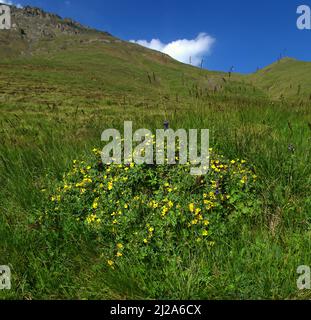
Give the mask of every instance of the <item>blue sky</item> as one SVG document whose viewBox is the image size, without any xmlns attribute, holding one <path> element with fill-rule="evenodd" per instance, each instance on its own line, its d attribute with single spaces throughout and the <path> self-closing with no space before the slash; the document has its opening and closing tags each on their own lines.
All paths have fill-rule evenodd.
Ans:
<svg viewBox="0 0 311 320">
<path fill-rule="evenodd" d="M 150 46 L 151 39 L 158 39 L 157 46 L 161 50 L 172 52 L 180 47 L 187 49 L 183 55 L 188 55 L 189 46 L 203 45 L 206 52 L 201 53 L 200 48 L 193 55 L 193 59 L 200 58 L 204 55 L 204 67 L 210 69 L 228 71 L 232 65 L 237 72 L 252 72 L 275 61 L 281 54 L 303 60 L 311 61 L 311 30 L 298 30 L 296 23 L 298 16 L 296 12 L 298 5 L 305 4 L 311 6 L 311 0 L 263 0 L 259 1 L 243 0 L 194 0 L 190 1 L 176 0 L 92 0 L 85 1 L 78 0 L 17 0 L 13 3 L 19 3 L 24 6 L 29 5 L 40 7 L 48 11 L 54 12 L 64 17 L 70 17 L 82 23 L 95 28 L 106 31 L 124 40 L 145 40 L 145 44 Z M 189 42 L 175 42 L 181 39 L 187 39 Z M 201 40 L 196 38 L 201 34 Z"/>
</svg>

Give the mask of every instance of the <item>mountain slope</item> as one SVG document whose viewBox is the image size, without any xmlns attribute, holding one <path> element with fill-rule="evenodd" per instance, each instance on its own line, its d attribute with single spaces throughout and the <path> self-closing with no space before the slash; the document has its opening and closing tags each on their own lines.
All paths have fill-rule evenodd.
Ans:
<svg viewBox="0 0 311 320">
<path fill-rule="evenodd" d="M 13 30 L 0 30 L 0 37 L 6 40 L 1 42 L 0 49 L 0 89 L 2 105 L 1 112 L 6 112 L 14 105 L 20 110 L 26 110 L 31 105 L 47 105 L 52 104 L 62 108 L 74 108 L 85 105 L 100 106 L 108 104 L 118 105 L 133 104 L 137 106 L 152 104 L 158 109 L 174 101 L 178 102 L 181 108 L 192 103 L 194 97 L 207 97 L 221 92 L 221 99 L 237 96 L 242 96 L 246 99 L 251 99 L 253 95 L 259 96 L 264 94 L 246 82 L 240 85 L 240 79 L 234 80 L 229 78 L 227 74 L 220 72 L 212 72 L 181 63 L 162 53 L 145 48 L 139 45 L 120 40 L 107 33 L 88 28 L 70 20 L 61 18 L 55 15 L 46 13 L 39 9 L 27 7 L 23 9 L 12 8 L 15 26 Z"/>
<path fill-rule="evenodd" d="M 91 87 L 93 82 L 98 89 L 105 87 L 105 91 L 112 91 L 117 94 L 147 87 L 146 82 L 154 85 L 149 87 L 153 92 L 156 87 L 161 87 L 161 80 L 170 79 L 171 72 L 180 74 L 185 73 L 196 77 L 198 70 L 189 66 L 180 64 L 168 56 L 116 38 L 107 33 L 91 29 L 69 19 L 63 19 L 56 15 L 47 13 L 37 8 L 26 7 L 22 9 L 11 7 L 13 28 L 9 30 L 0 30 L 0 57 L 2 64 L 2 73 L 13 72 L 16 77 L 31 75 L 39 78 L 42 83 L 51 81 L 62 82 L 69 85 L 75 84 L 80 81 L 83 88 Z M 54 70 L 49 77 L 45 77 L 50 70 Z M 161 77 L 154 73 L 161 73 Z M 41 74 L 44 69 L 47 73 Z M 162 87 L 167 87 L 164 83 Z"/>
<path fill-rule="evenodd" d="M 250 76 L 249 79 L 254 82 L 254 84 L 268 93 L 272 98 L 280 98 L 285 97 L 293 99 L 311 99 L 311 63 L 300 61 L 290 58 L 284 58 L 261 70 Z"/>
<path fill-rule="evenodd" d="M 54 14 L 48 13 L 38 8 L 34 8 L 27 6 L 23 8 L 18 8 L 14 6 L 11 6 L 11 16 L 12 28 L 9 30 L 0 30 L 0 58 L 11 58 L 20 55 L 30 55 L 36 52 L 37 47 L 43 46 L 47 43 L 52 42 L 61 37 L 77 35 L 81 37 L 85 36 L 91 39 L 105 40 L 107 37 L 110 38 L 109 34 L 88 28 L 70 19 L 63 19 L 59 16 Z"/>
</svg>

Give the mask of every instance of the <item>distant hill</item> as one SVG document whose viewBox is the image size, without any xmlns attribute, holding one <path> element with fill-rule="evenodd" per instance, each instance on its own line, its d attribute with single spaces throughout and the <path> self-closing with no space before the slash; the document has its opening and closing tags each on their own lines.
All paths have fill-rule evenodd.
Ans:
<svg viewBox="0 0 311 320">
<path fill-rule="evenodd" d="M 288 97 L 298 99 L 311 99 L 311 62 L 306 62 L 300 61 L 290 58 L 284 58 L 262 69 L 248 77 L 254 84 L 269 94 L 271 97 L 279 99 L 283 97 Z"/>
</svg>

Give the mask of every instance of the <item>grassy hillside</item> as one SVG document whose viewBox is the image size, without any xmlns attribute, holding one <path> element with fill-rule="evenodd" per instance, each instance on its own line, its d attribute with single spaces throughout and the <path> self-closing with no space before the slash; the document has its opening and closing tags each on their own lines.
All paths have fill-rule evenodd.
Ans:
<svg viewBox="0 0 311 320">
<path fill-rule="evenodd" d="M 302 100 L 306 101 L 311 99 L 310 81 L 311 63 L 300 61 L 290 58 L 284 58 L 250 76 L 250 78 L 255 84 L 257 86 L 268 93 L 272 97 L 279 99 L 288 98 L 298 101 Z"/>
<path fill-rule="evenodd" d="M 43 299 L 62 298 L 112 299 L 171 298 L 182 299 L 215 299 L 224 298 L 243 299 L 310 298 L 310 293 L 296 290 L 296 269 L 300 264 L 311 265 L 310 253 L 311 153 L 310 147 L 311 127 L 310 101 L 306 98 L 308 94 L 307 80 L 309 64 L 291 60 L 283 60 L 251 76 L 235 76 L 203 70 L 179 63 L 164 55 L 117 39 L 109 35 L 60 35 L 52 40 L 41 39 L 32 48 L 31 54 L 2 59 L 0 63 L 0 177 L 1 181 L 0 192 L 0 265 L 10 264 L 13 276 L 11 291 L 0 291 L 0 298 Z M 50 210 L 50 197 L 63 178 L 63 174 L 72 170 L 72 160 L 90 159 L 91 149 L 103 147 L 100 138 L 101 132 L 109 127 L 122 128 L 124 120 L 133 120 L 135 128 L 162 129 L 164 120 L 169 120 L 171 128 L 209 128 L 212 148 L 226 159 L 237 161 L 246 160 L 258 176 L 256 188 L 252 195 L 258 204 L 255 209 L 240 214 L 227 220 L 213 236 L 215 244 L 210 248 L 190 243 L 184 246 L 183 237 L 172 256 L 165 256 L 166 266 L 161 265 L 161 260 L 147 264 L 144 259 L 126 250 L 116 269 L 109 268 L 105 249 L 110 244 L 98 239 L 103 235 L 66 216 L 74 212 L 75 200 L 64 202 L 62 212 L 57 217 L 58 225 L 41 225 L 38 217 Z M 191 184 L 185 196 L 195 198 L 197 188 Z M 181 207 L 182 216 L 189 215 L 188 204 Z M 147 216 L 151 212 L 147 207 L 135 212 Z M 162 175 L 156 171 L 147 171 L 161 179 Z M 301 83 L 300 92 L 296 96 L 297 84 Z M 183 182 L 182 188 L 196 181 Z M 205 214 L 213 218 L 213 210 Z M 148 196 L 146 189 L 141 196 Z M 164 184 L 160 179 L 159 189 Z M 179 197 L 176 202 L 184 201 Z"/>
</svg>

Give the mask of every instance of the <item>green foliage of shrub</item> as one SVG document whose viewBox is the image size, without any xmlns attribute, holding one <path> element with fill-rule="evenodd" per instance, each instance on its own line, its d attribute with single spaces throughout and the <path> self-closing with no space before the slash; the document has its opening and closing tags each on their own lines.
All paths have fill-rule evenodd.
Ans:
<svg viewBox="0 0 311 320">
<path fill-rule="evenodd" d="M 103 165 L 100 158 L 100 150 L 94 149 L 93 154 L 83 161 L 74 161 L 71 170 L 63 176 L 63 181 L 53 187 L 53 194 L 48 195 L 48 203 L 43 214 L 41 213 L 38 219 L 43 228 L 58 230 L 74 230 L 73 224 L 82 224 L 95 236 L 102 251 L 102 258 L 109 267 L 116 268 L 120 260 L 128 254 L 133 255 L 148 265 L 167 263 L 173 258 L 178 260 L 183 252 L 201 247 L 210 250 L 219 236 L 230 231 L 230 226 L 239 222 L 241 217 L 250 216 L 256 213 L 260 204 L 256 195 L 257 178 L 253 169 L 243 160 L 228 160 L 211 151 L 210 170 L 206 176 L 190 176 L 190 165 L 153 165 L 117 164 Z"/>
</svg>

